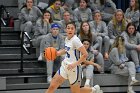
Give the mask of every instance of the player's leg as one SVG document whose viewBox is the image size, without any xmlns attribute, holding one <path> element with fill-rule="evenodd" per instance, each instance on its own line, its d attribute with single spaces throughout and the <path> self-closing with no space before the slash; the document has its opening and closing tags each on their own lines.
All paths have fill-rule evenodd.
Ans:
<svg viewBox="0 0 140 93">
<path fill-rule="evenodd" d="M 72 85 L 70 85 L 71 93 L 81 93 L 80 90 L 80 85 L 76 84 Z M 85 91 L 85 93 L 86 93 L 86 92 Z"/>
<path fill-rule="evenodd" d="M 64 78 L 60 75 L 57 73 L 56 73 L 52 80 L 48 89 L 45 93 L 54 93 L 57 88 L 65 81 L 65 78 Z"/>
<path fill-rule="evenodd" d="M 82 71 L 82 70 L 81 66 L 78 66 L 74 68 L 74 69 L 66 71 L 68 72 L 68 79 L 70 83 L 71 93 L 80 93 L 81 77 Z"/>
</svg>

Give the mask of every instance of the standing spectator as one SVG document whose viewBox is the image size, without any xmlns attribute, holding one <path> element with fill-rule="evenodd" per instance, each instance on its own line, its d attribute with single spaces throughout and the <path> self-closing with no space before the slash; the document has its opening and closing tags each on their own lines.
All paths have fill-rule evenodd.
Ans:
<svg viewBox="0 0 140 93">
<path fill-rule="evenodd" d="M 123 11 L 121 9 L 117 9 L 116 14 L 115 12 L 114 16 L 110 22 L 109 21 L 108 27 L 108 31 L 110 39 L 111 44 L 113 44 L 114 40 L 116 37 L 117 36 L 121 35 L 123 31 L 124 32 L 126 30 L 127 22 L 124 15 Z"/>
<path fill-rule="evenodd" d="M 38 49 L 40 49 L 40 44 L 42 40 L 43 38 L 44 40 L 44 38 L 50 31 L 52 20 L 51 15 L 49 11 L 45 11 L 43 14 L 42 18 L 40 18 L 37 22 L 35 27 L 35 31 L 33 41 L 33 46 L 35 46 L 37 50 L 36 52 L 38 53 L 39 52 Z M 41 58 L 38 58 L 39 61 Z"/>
<path fill-rule="evenodd" d="M 125 45 L 127 50 L 126 51 L 127 57 L 132 60 L 135 64 L 136 68 L 136 72 L 140 73 L 140 33 L 136 31 L 136 28 L 134 24 L 132 23 L 128 23 L 127 27 L 126 32 L 125 31 L 122 35 L 124 36 L 125 40 Z"/>
<path fill-rule="evenodd" d="M 136 28 L 139 26 L 139 14 L 140 16 L 139 5 L 138 0 L 130 0 L 130 4 L 129 9 L 128 7 L 125 13 L 125 17 L 127 18 L 128 23 L 131 22 L 135 24 Z"/>
<path fill-rule="evenodd" d="M 87 56 L 86 62 L 85 60 L 82 64 L 83 72 L 85 72 L 84 75 L 85 73 L 86 81 L 84 86 L 87 87 L 91 86 L 92 84 L 90 86 L 91 81 L 93 78 L 93 71 L 95 66 L 99 72 L 102 72 L 102 68 L 100 63 L 104 63 L 103 60 L 104 62 L 103 57 L 101 53 L 97 53 L 99 54 L 95 56 L 91 50 L 90 48 L 91 44 L 89 39 L 83 39 L 82 42 L 84 46 L 88 53 L 88 58 Z M 95 64 L 95 59 L 97 61 Z"/>
<path fill-rule="evenodd" d="M 21 9 L 21 13 L 19 17 L 19 18 L 21 22 L 21 26 L 20 27 L 21 31 L 23 31 L 27 32 L 30 37 L 31 35 L 32 32 L 34 35 L 34 33 L 36 22 L 38 19 L 39 18 L 42 16 L 42 12 L 35 6 L 33 6 L 33 2 L 34 4 L 33 0 L 26 0 L 26 6 Z M 24 41 L 27 45 L 28 42 L 26 37 L 25 36 Z"/>
<path fill-rule="evenodd" d="M 128 89 L 127 93 L 135 93 L 132 86 L 137 83 L 140 82 L 135 78 L 136 76 L 136 71 L 134 62 L 130 61 L 129 60 L 126 56 L 125 45 L 124 38 L 121 36 L 117 36 L 115 39 L 115 40 L 111 48 L 109 55 L 109 60 L 112 64 L 111 69 L 111 73 L 120 75 L 124 76 L 128 76 L 128 78 L 130 77 L 131 81 L 130 79 L 130 83 L 128 80 Z"/>
<path fill-rule="evenodd" d="M 64 40 L 63 36 L 59 33 L 60 27 L 58 24 L 55 23 L 51 25 L 51 33 L 48 33 L 46 37 L 41 41 L 40 50 L 40 58 L 44 58 L 42 56 L 45 49 L 45 48 L 49 47 L 53 47 L 56 48 L 57 51 L 63 49 L 64 49 Z M 52 76 L 53 72 L 56 72 L 60 66 L 61 65 L 60 60 L 61 62 L 61 57 L 56 57 L 58 58 L 53 61 L 55 62 L 47 62 L 46 66 L 47 65 L 46 69 L 47 67 L 47 73 L 48 77 L 47 78 L 47 82 L 48 80 L 49 84 L 52 79 Z"/>
<path fill-rule="evenodd" d="M 103 53 L 104 55 L 104 59 L 108 59 L 108 53 L 110 44 L 109 40 L 110 41 L 108 34 L 108 32 L 107 27 L 105 22 L 103 21 L 102 20 L 101 12 L 98 10 L 97 9 L 94 13 L 93 17 L 94 19 L 94 21 L 91 21 L 90 24 L 92 29 L 95 29 L 92 31 L 96 31 L 94 32 L 96 33 L 98 38 L 100 38 L 100 46 L 99 51 Z M 102 47 L 104 44 L 104 48 Z"/>
<path fill-rule="evenodd" d="M 52 15 L 53 22 L 54 21 L 59 21 L 63 19 L 64 7 L 63 9 L 61 0 L 55 0 L 51 6 L 47 8 L 48 12 L 49 10 Z"/>
</svg>

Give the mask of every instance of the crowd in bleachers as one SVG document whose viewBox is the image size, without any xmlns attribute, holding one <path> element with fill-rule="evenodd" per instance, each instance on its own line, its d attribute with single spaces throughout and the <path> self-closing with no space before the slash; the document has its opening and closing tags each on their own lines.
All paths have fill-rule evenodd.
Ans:
<svg viewBox="0 0 140 93">
<path fill-rule="evenodd" d="M 64 40 L 66 36 L 65 28 L 67 23 L 72 22 L 76 23 L 76 28 L 77 32 L 75 34 L 78 36 L 89 53 L 88 62 L 82 64 L 84 69 L 86 68 L 87 71 L 85 71 L 88 80 L 85 84 L 85 86 L 90 86 L 88 81 L 92 78 L 91 73 L 93 74 L 94 66 L 101 73 L 105 73 L 104 66 L 104 60 L 107 60 L 112 63 L 111 69 L 111 73 L 123 75 L 127 75 L 131 77 L 131 81 L 128 88 L 128 93 L 134 93 L 131 85 L 138 82 L 135 78 L 136 72 L 140 74 L 140 34 L 138 30 L 139 24 L 140 13 L 138 0 L 131 0 L 128 8 L 124 13 L 121 9 L 117 9 L 115 3 L 111 0 L 54 0 L 49 0 L 44 4 L 37 5 L 37 0 L 19 0 L 19 5 L 20 13 L 19 17 L 21 25 L 20 26 L 21 31 L 27 32 L 32 38 L 32 42 L 33 46 L 37 48 L 39 53 L 37 56 L 39 61 L 44 60 L 43 55 L 44 49 L 48 47 L 54 47 L 59 50 L 64 48 Z M 60 63 L 64 56 L 57 58 L 54 63 L 49 61 L 47 64 L 47 68 L 48 82 L 50 82 L 53 74 L 52 67 L 56 70 L 60 67 Z M 28 39 L 24 38 L 24 42 L 27 46 L 29 43 Z"/>
</svg>

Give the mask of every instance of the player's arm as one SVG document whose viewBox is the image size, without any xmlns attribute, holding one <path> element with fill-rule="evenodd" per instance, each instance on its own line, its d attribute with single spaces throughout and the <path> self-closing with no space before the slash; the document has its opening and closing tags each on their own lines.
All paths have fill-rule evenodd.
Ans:
<svg viewBox="0 0 140 93">
<path fill-rule="evenodd" d="M 86 61 L 87 55 L 88 57 L 88 52 L 86 50 L 84 46 L 79 47 L 78 49 L 81 53 L 82 54 L 78 61 L 77 61 L 73 63 L 68 65 L 67 69 L 70 70 L 71 70 L 82 63 L 82 62 Z"/>
<path fill-rule="evenodd" d="M 66 50 L 64 49 L 60 49 L 62 50 L 57 51 L 57 56 L 60 56 L 65 54 L 66 52 Z"/>
<path fill-rule="evenodd" d="M 78 61 L 76 62 L 77 64 L 78 65 L 85 61 L 86 61 L 87 55 L 88 57 L 88 52 L 86 50 L 84 46 L 82 46 L 79 48 L 78 49 L 81 53 L 81 55 Z"/>
<path fill-rule="evenodd" d="M 94 67 L 94 59 L 93 59 L 89 61 L 87 60 L 83 62 L 83 63 L 87 65 L 93 65 Z"/>
</svg>

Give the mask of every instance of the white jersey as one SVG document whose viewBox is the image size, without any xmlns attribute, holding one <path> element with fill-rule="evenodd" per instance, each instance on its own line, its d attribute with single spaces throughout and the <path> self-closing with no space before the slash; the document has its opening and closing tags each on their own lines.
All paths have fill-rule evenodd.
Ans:
<svg viewBox="0 0 140 93">
<path fill-rule="evenodd" d="M 82 46 L 83 46 L 83 45 L 80 40 L 75 34 L 69 41 L 67 37 L 65 40 L 65 46 L 66 54 L 65 58 L 62 63 L 64 62 L 65 63 L 70 64 L 74 62 L 78 61 L 78 58 L 76 54 L 76 50 Z"/>
<path fill-rule="evenodd" d="M 66 36 L 65 42 L 65 46 L 66 54 L 64 60 L 63 59 L 62 64 L 60 68 L 57 72 L 57 73 L 63 77 L 63 78 L 68 79 L 71 85 L 78 84 L 80 85 L 81 81 L 81 73 L 82 71 L 80 66 L 77 66 L 71 70 L 68 70 L 67 68 L 68 64 L 71 64 L 77 61 L 78 59 L 77 55 L 76 54 L 76 50 L 82 46 L 83 46 L 83 45 L 80 40 L 75 34 L 69 41 L 67 37 Z"/>
</svg>

